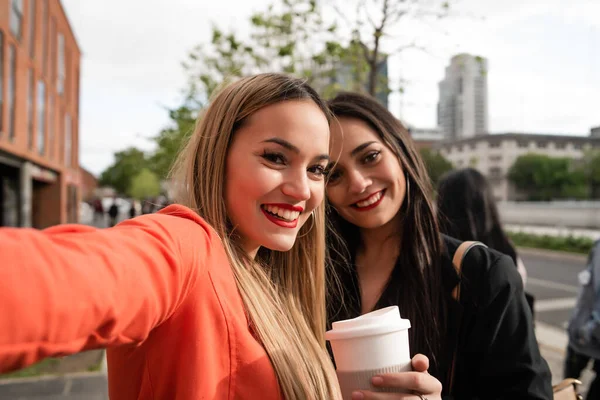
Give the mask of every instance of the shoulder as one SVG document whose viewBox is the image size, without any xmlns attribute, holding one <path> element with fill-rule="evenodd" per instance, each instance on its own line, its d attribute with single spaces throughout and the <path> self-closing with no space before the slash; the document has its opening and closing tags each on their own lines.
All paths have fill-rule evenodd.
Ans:
<svg viewBox="0 0 600 400">
<path fill-rule="evenodd" d="M 463 259 L 462 268 L 462 281 L 471 291 L 478 292 L 478 296 L 482 301 L 494 299 L 500 291 L 507 291 L 511 292 L 523 290 L 522 280 L 514 263 L 510 257 L 492 249 L 482 246 L 475 246 L 468 251 Z M 457 248 L 462 242 L 456 239 L 444 235 L 444 242 L 446 246 L 443 263 L 452 267 L 452 258 Z"/>
<path fill-rule="evenodd" d="M 122 229 L 135 228 L 144 230 L 149 234 L 152 240 L 172 246 L 176 246 L 184 260 L 190 256 L 206 258 L 217 249 L 222 251 L 223 245 L 216 232 L 208 222 L 190 208 L 175 204 L 164 208 L 156 213 L 142 215 L 138 217 L 124 221 L 111 229 Z"/>
</svg>

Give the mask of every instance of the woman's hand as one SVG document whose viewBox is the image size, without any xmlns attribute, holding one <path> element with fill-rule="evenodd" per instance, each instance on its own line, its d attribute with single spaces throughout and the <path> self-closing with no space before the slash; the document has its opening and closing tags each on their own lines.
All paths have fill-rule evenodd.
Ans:
<svg viewBox="0 0 600 400">
<path fill-rule="evenodd" d="M 429 365 L 429 361 L 427 357 L 421 354 L 413 356 L 412 363 L 413 371 L 407 372 L 382 374 L 372 378 L 372 383 L 374 387 L 402 389 L 409 393 L 390 393 L 374 392 L 366 390 L 356 391 L 352 393 L 352 400 L 419 400 L 423 399 L 432 400 L 441 400 L 442 384 L 427 372 Z"/>
</svg>

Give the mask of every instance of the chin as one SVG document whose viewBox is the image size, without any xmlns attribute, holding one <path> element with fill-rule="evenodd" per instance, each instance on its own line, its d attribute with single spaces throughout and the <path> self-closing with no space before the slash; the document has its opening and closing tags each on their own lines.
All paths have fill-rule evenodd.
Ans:
<svg viewBox="0 0 600 400">
<path fill-rule="evenodd" d="M 294 245 L 296 241 L 296 236 L 294 235 L 293 237 L 273 238 L 264 241 L 262 247 L 264 247 L 274 251 L 286 252 L 290 250 Z"/>
<path fill-rule="evenodd" d="M 388 219 L 378 218 L 371 218 L 367 219 L 364 219 L 359 221 L 355 221 L 353 224 L 362 229 L 376 229 L 388 224 L 386 223 L 390 221 Z"/>
</svg>

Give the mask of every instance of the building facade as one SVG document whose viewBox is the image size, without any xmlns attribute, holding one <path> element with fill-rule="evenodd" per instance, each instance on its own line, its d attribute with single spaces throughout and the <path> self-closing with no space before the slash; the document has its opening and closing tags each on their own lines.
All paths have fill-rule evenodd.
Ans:
<svg viewBox="0 0 600 400">
<path fill-rule="evenodd" d="M 79 144 L 79 108 L 80 50 L 60 0 L 0 0 L 0 226 L 21 226 L 43 228 L 61 223 L 77 222 L 80 197 Z"/>
<path fill-rule="evenodd" d="M 587 136 L 549 135 L 517 133 L 503 133 L 435 143 L 434 148 L 457 168 L 473 167 L 478 170 L 490 180 L 497 201 L 518 200 L 518 193 L 507 177 L 510 169 L 518 157 L 530 153 L 542 154 L 552 157 L 566 157 L 574 159 L 582 159 L 585 151 L 589 149 L 600 149 L 600 138 Z"/>
<path fill-rule="evenodd" d="M 443 141 L 444 137 L 443 133 L 440 128 L 420 128 L 405 124 L 404 125 L 408 131 L 415 144 L 418 149 L 427 148 L 431 148 L 440 142 Z"/>
<path fill-rule="evenodd" d="M 446 139 L 456 139 L 467 138 L 487 134 L 488 130 L 488 99 L 487 78 L 488 64 L 486 59 L 468 54 L 460 54 L 453 57 L 450 64 L 445 71 L 445 78 L 439 83 L 438 124 L 441 128 Z"/>
</svg>

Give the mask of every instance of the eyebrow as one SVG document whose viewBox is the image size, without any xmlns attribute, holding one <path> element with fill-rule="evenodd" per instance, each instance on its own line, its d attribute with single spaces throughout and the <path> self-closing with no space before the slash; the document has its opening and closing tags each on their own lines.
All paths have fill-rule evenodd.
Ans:
<svg viewBox="0 0 600 400">
<path fill-rule="evenodd" d="M 275 137 L 273 138 L 267 139 L 262 142 L 263 143 L 272 143 L 277 144 L 285 148 L 286 149 L 298 154 L 300 153 L 300 149 L 296 146 L 289 142 L 285 140 L 280 138 Z M 315 157 L 315 161 L 330 160 L 330 156 L 326 154 L 322 154 Z"/>
<path fill-rule="evenodd" d="M 362 144 L 358 146 L 351 152 L 351 156 L 354 156 L 372 144 L 377 143 L 376 141 L 371 141 Z"/>
</svg>

